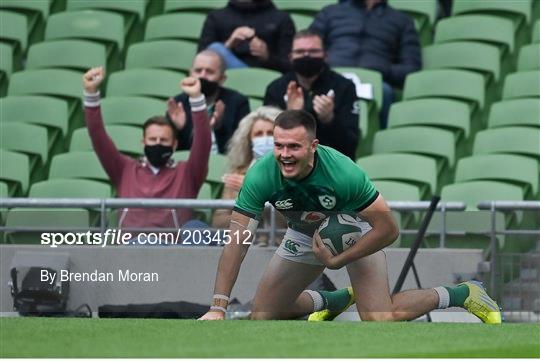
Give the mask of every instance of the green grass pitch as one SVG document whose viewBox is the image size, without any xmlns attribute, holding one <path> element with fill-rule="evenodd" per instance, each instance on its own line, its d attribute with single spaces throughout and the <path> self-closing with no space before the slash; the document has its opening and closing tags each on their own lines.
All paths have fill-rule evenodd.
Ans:
<svg viewBox="0 0 540 361">
<path fill-rule="evenodd" d="M 383 323 L 337 322 L 313 323 L 302 321 L 240 321 L 206 322 L 184 320 L 118 319 L 0 318 L 0 357 L 319 357 L 540 357 L 540 324 L 505 324 L 498 326 L 479 324 L 421 323 Z"/>
</svg>

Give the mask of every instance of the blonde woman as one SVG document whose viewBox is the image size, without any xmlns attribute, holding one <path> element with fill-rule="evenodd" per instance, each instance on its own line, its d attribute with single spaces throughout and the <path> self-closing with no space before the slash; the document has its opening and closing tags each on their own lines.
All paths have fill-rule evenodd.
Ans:
<svg viewBox="0 0 540 361">
<path fill-rule="evenodd" d="M 263 106 L 250 113 L 241 120 L 228 145 L 228 150 L 227 154 L 229 161 L 228 173 L 224 177 L 224 189 L 222 195 L 222 199 L 235 199 L 242 185 L 246 173 L 250 166 L 259 158 L 268 152 L 272 152 L 274 144 L 273 137 L 274 120 L 281 112 L 279 108 Z M 217 228 L 223 228 L 228 227 L 231 211 L 229 210 L 215 210 L 212 225 Z"/>
</svg>

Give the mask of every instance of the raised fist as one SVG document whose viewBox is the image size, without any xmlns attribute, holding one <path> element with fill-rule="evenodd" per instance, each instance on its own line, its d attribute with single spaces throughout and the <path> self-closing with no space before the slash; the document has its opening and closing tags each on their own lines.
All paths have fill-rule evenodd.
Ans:
<svg viewBox="0 0 540 361">
<path fill-rule="evenodd" d="M 83 87 L 87 93 L 94 93 L 98 91 L 100 86 L 104 79 L 105 75 L 105 71 L 102 65 L 101 67 L 96 67 L 92 68 L 86 72 L 83 76 Z"/>
</svg>

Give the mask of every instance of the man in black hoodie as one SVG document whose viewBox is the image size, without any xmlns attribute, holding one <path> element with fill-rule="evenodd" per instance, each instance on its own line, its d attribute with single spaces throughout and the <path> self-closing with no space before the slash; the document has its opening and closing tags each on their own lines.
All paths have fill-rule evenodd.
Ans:
<svg viewBox="0 0 540 361">
<path fill-rule="evenodd" d="M 290 67 L 288 58 L 295 30 L 294 24 L 289 14 L 276 8 L 271 0 L 230 0 L 226 7 L 212 11 L 208 15 L 202 30 L 199 42 L 199 51 L 209 48 L 219 53 L 225 60 L 228 68 L 255 67 L 261 67 L 284 72 L 288 71 Z"/>
</svg>

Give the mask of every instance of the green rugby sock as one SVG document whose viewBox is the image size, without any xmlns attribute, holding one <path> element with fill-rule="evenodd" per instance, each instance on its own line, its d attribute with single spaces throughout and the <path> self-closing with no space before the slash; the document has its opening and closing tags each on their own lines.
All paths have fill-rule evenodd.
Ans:
<svg viewBox="0 0 540 361">
<path fill-rule="evenodd" d="M 350 299 L 349 294 L 347 288 L 342 289 L 330 292 L 331 291 L 318 291 L 322 296 L 324 300 L 325 304 L 325 308 L 329 309 L 331 311 L 335 312 L 339 312 L 343 310 L 343 309 L 348 303 Z"/>
<path fill-rule="evenodd" d="M 469 289 L 467 285 L 463 284 L 456 287 L 446 287 L 444 288 L 448 291 L 450 298 L 449 308 L 450 307 L 463 307 L 466 299 L 469 295 Z"/>
</svg>

